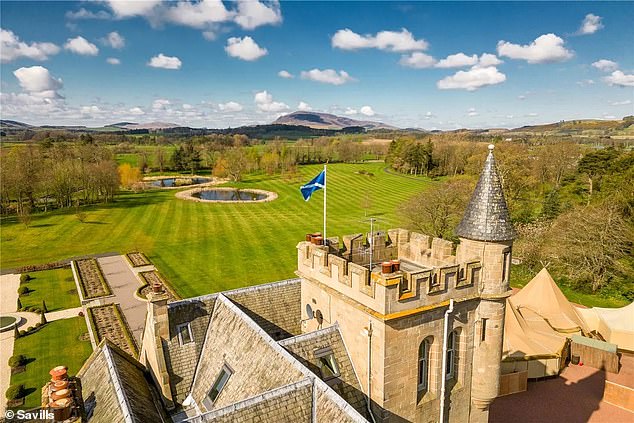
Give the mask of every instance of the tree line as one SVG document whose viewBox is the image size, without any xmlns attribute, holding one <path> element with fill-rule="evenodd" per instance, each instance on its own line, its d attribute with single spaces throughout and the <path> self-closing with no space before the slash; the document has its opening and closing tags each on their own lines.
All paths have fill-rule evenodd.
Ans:
<svg viewBox="0 0 634 423">
<path fill-rule="evenodd" d="M 120 184 L 115 161 L 111 150 L 91 144 L 78 145 L 58 144 L 48 147 L 32 144 L 3 149 L 0 156 L 1 167 L 0 204 L 2 214 L 16 213 L 26 218 L 34 210 L 48 211 L 52 208 L 64 208 L 90 203 L 111 201 Z"/>
</svg>

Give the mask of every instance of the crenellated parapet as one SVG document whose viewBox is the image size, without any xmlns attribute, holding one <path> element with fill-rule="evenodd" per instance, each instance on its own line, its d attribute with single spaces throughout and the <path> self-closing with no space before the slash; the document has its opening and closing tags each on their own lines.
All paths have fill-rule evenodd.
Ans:
<svg viewBox="0 0 634 423">
<path fill-rule="evenodd" d="M 393 318 L 432 307 L 449 299 L 468 299 L 478 297 L 481 275 L 481 259 L 476 252 L 455 250 L 453 242 L 402 229 L 393 229 L 386 231 L 377 231 L 366 235 L 361 233 L 344 236 L 341 248 L 338 237 L 328 238 L 328 247 L 308 240 L 298 243 L 298 276 L 309 279 L 335 291 L 387 318 Z"/>
</svg>

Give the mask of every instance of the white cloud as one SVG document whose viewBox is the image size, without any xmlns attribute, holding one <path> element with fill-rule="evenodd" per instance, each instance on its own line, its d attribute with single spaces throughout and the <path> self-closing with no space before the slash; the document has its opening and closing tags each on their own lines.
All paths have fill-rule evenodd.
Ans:
<svg viewBox="0 0 634 423">
<path fill-rule="evenodd" d="M 439 68 L 446 68 L 463 67 L 476 65 L 478 62 L 478 56 L 476 55 L 468 56 L 461 52 L 459 53 L 447 56 L 446 58 L 439 61 L 435 66 Z"/>
<path fill-rule="evenodd" d="M 345 115 L 355 115 L 359 112 L 357 110 L 349 107 L 348 106 L 344 112 Z"/>
<path fill-rule="evenodd" d="M 6 63 L 23 57 L 35 60 L 42 61 L 46 60 L 51 56 L 59 53 L 60 49 L 57 45 L 47 42 L 36 42 L 28 44 L 20 40 L 18 36 L 14 34 L 11 30 L 0 29 L 0 63 Z"/>
<path fill-rule="evenodd" d="M 611 102 L 610 105 L 613 106 L 620 106 L 632 104 L 632 100 L 622 100 L 624 101 L 619 101 Z"/>
<path fill-rule="evenodd" d="M 235 112 L 239 112 L 243 110 L 243 106 L 240 104 L 234 101 L 228 101 L 230 102 L 222 103 L 218 104 L 218 108 L 220 111 L 230 113 Z"/>
<path fill-rule="evenodd" d="M 91 43 L 87 40 L 80 36 L 76 36 L 78 37 L 72 39 L 68 39 L 64 46 L 65 49 L 70 51 L 76 54 L 83 55 L 95 56 L 99 53 L 99 49 L 96 45 Z"/>
<path fill-rule="evenodd" d="M 209 41 L 212 41 L 216 39 L 217 37 L 217 35 L 215 31 L 209 30 L 207 30 L 202 32 L 203 38 L 204 38 Z"/>
<path fill-rule="evenodd" d="M 113 58 L 111 57 L 106 59 L 106 62 L 112 65 L 118 65 L 122 62 L 117 58 Z"/>
<path fill-rule="evenodd" d="M 80 111 L 82 114 L 93 115 L 103 113 L 103 112 L 99 107 L 95 105 L 90 105 L 92 106 L 81 106 Z"/>
<path fill-rule="evenodd" d="M 237 14 L 234 21 L 244 29 L 254 29 L 263 25 L 274 25 L 282 22 L 282 18 L 279 1 L 275 1 L 268 3 L 268 6 L 261 2 L 250 0 L 242 0 L 238 2 Z"/>
<path fill-rule="evenodd" d="M 615 62 L 610 60 L 604 59 L 602 59 L 592 63 L 592 66 L 601 71 L 606 72 L 612 72 L 616 70 L 618 70 L 619 65 Z"/>
<path fill-rule="evenodd" d="M 554 34 L 551 33 L 542 35 L 537 38 L 529 45 L 519 45 L 504 41 L 499 41 L 497 47 L 498 55 L 515 59 L 525 60 L 530 64 L 554 62 L 559 62 L 567 60 L 573 57 L 574 52 L 565 48 L 563 39 Z"/>
<path fill-rule="evenodd" d="M 307 103 L 303 101 L 300 101 L 297 107 L 297 110 L 302 111 L 311 111 L 312 109 L 312 107 Z"/>
<path fill-rule="evenodd" d="M 63 82 L 61 78 L 55 78 L 52 76 L 47 68 L 40 66 L 34 66 L 30 67 L 23 67 L 18 69 L 13 72 L 23 90 L 36 97 L 52 99 L 62 97 L 57 93 L 63 86 Z"/>
<path fill-rule="evenodd" d="M 409 55 L 405 55 L 401 56 L 399 63 L 403 66 L 419 69 L 427 68 L 431 68 L 436 64 L 436 60 L 431 56 L 421 52 L 414 52 Z"/>
<path fill-rule="evenodd" d="M 604 119 L 617 119 L 615 115 L 607 114 L 609 113 L 604 113 L 603 116 Z"/>
<path fill-rule="evenodd" d="M 168 69 L 173 70 L 177 70 L 181 68 L 182 64 L 181 60 L 177 57 L 164 56 L 161 52 L 159 55 L 151 58 L 147 65 L 151 67 L 158 68 Z"/>
<path fill-rule="evenodd" d="M 228 38 L 225 50 L 229 56 L 238 58 L 247 61 L 254 61 L 264 56 L 268 53 L 267 49 L 260 47 L 249 35 L 242 38 L 234 37 Z"/>
<path fill-rule="evenodd" d="M 115 49 L 120 49 L 124 47 L 125 45 L 125 38 L 115 31 L 114 31 L 112 32 L 111 32 L 105 37 L 101 39 L 102 43 Z"/>
<path fill-rule="evenodd" d="M 143 115 L 146 113 L 139 107 L 132 107 L 134 108 L 131 108 L 127 111 L 132 115 Z"/>
<path fill-rule="evenodd" d="M 323 83 L 335 85 L 342 85 L 348 82 L 355 81 L 346 71 L 341 70 L 338 72 L 332 69 L 327 69 L 321 70 L 316 68 L 311 70 L 301 72 L 301 78 Z"/>
<path fill-rule="evenodd" d="M 162 2 L 159 0 L 146 0 L 140 1 L 118 0 L 107 0 L 108 5 L 119 18 L 124 18 L 136 16 L 146 16 L 157 6 Z"/>
<path fill-rule="evenodd" d="M 193 110 L 194 108 L 195 107 L 190 104 L 184 103 L 183 103 L 181 107 L 182 107 L 183 110 Z"/>
<path fill-rule="evenodd" d="M 506 76 L 495 67 L 484 67 L 474 66 L 468 71 L 459 71 L 453 75 L 443 78 L 437 82 L 437 87 L 440 89 L 464 89 L 468 91 L 473 91 L 485 86 L 499 84 L 506 80 Z"/>
<path fill-rule="evenodd" d="M 596 32 L 604 27 L 601 21 L 602 19 L 601 17 L 591 13 L 586 15 L 577 33 L 581 35 L 592 34 Z"/>
<path fill-rule="evenodd" d="M 609 76 L 604 77 L 603 80 L 610 85 L 613 85 L 625 87 L 634 87 L 634 74 L 624 74 L 624 72 L 618 70 L 615 71 Z"/>
<path fill-rule="evenodd" d="M 526 96 L 524 95 L 519 95 L 516 97 L 520 100 L 525 100 L 526 98 Z"/>
<path fill-rule="evenodd" d="M 278 72 L 278 76 L 282 78 L 289 79 L 294 78 L 294 75 L 293 75 L 289 72 L 285 70 L 282 70 Z"/>
<path fill-rule="evenodd" d="M 538 115 L 538 113 L 532 112 L 527 114 L 524 116 L 531 117 L 537 117 Z"/>
<path fill-rule="evenodd" d="M 488 53 L 483 53 L 480 57 L 478 63 L 481 67 L 496 66 L 503 63 L 496 55 Z"/>
<path fill-rule="evenodd" d="M 424 119 L 428 120 L 437 117 L 430 111 L 429 111 L 425 113 L 424 118 Z"/>
<path fill-rule="evenodd" d="M 369 34 L 365 35 L 360 35 L 347 28 L 337 31 L 332 37 L 331 42 L 333 47 L 345 50 L 354 50 L 366 48 L 375 48 L 388 51 L 397 52 L 404 52 L 422 50 L 428 49 L 428 43 L 424 39 L 416 40 L 413 36 L 411 32 L 404 28 L 400 32 L 392 31 L 381 31 L 374 35 Z"/>
<path fill-rule="evenodd" d="M 271 94 L 266 91 L 262 91 L 255 94 L 254 101 L 259 111 L 263 112 L 272 113 L 278 113 L 289 109 L 289 106 L 284 103 L 280 102 L 274 102 Z"/>
<path fill-rule="evenodd" d="M 226 9 L 222 1 L 218 0 L 207 0 L 193 3 L 186 1 L 176 3 L 173 7 L 166 8 L 164 18 L 173 23 L 200 29 L 204 28 L 210 24 L 224 22 L 232 18 L 234 14 Z"/>
<path fill-rule="evenodd" d="M 167 99 L 158 99 L 154 101 L 152 105 L 152 109 L 156 111 L 159 110 L 165 110 L 172 103 Z"/>
<path fill-rule="evenodd" d="M 364 115 L 370 117 L 375 115 L 375 111 L 373 110 L 371 106 L 367 106 L 367 105 L 360 108 L 359 112 Z"/>
<path fill-rule="evenodd" d="M 479 114 L 474 107 L 468 109 L 467 114 L 470 117 L 474 117 L 479 115 Z"/>
<path fill-rule="evenodd" d="M 584 86 L 594 85 L 595 83 L 595 81 L 591 79 L 587 79 L 585 80 L 579 81 L 578 80 L 577 85 Z"/>
<path fill-rule="evenodd" d="M 106 11 L 102 10 L 95 12 L 90 11 L 82 7 L 78 10 L 74 12 L 73 11 L 69 11 L 65 13 L 66 18 L 74 20 L 85 19 L 102 19 L 100 20 L 110 19 L 112 16 Z"/>
</svg>

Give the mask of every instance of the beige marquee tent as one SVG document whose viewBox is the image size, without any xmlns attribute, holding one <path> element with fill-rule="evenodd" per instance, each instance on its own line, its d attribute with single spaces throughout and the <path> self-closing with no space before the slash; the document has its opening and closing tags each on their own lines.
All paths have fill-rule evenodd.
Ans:
<svg viewBox="0 0 634 423">
<path fill-rule="evenodd" d="M 615 344 L 621 349 L 634 351 L 634 302 L 627 306 L 620 308 L 613 309 L 607 308 L 592 308 L 584 309 L 579 307 L 575 307 L 576 310 L 583 319 L 586 325 L 591 331 L 595 331 L 608 342 Z"/>
<path fill-rule="evenodd" d="M 504 328 L 504 339 L 502 373 L 508 373 L 527 370 L 529 379 L 558 374 L 565 363 L 568 345 L 568 338 L 575 334 L 584 334 L 589 332 L 588 327 L 576 308 L 570 304 L 545 268 L 544 268 L 518 293 L 507 299 L 507 303 Z"/>
</svg>

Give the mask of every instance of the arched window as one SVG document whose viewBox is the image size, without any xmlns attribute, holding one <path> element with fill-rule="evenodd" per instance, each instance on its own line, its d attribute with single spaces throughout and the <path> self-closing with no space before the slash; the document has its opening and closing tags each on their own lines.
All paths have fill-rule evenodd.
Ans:
<svg viewBox="0 0 634 423">
<path fill-rule="evenodd" d="M 429 361 L 431 346 L 431 338 L 425 338 L 421 343 L 419 347 L 418 360 L 418 392 L 424 391 L 428 389 L 429 371 Z"/>
<path fill-rule="evenodd" d="M 447 349 L 446 362 L 446 371 L 445 378 L 449 379 L 453 378 L 455 374 L 456 348 L 456 343 L 457 331 L 453 330 L 455 331 L 450 332 L 447 339 L 447 344 L 446 351 Z"/>
</svg>

